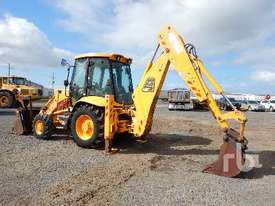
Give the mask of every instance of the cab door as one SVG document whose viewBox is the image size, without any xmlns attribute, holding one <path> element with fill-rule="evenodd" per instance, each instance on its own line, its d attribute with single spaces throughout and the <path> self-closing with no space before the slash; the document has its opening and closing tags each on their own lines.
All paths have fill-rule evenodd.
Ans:
<svg viewBox="0 0 275 206">
<path fill-rule="evenodd" d="M 87 95 L 92 96 L 98 96 L 103 97 L 108 94 L 113 94 L 113 85 L 111 77 L 110 64 L 109 59 L 105 58 L 91 58 L 89 63 L 87 79 Z"/>
<path fill-rule="evenodd" d="M 70 95 L 72 99 L 72 102 L 73 104 L 82 97 L 87 95 L 86 90 L 87 69 L 88 65 L 88 59 L 86 58 L 76 59 L 74 69 L 71 82 L 70 85 Z"/>
</svg>

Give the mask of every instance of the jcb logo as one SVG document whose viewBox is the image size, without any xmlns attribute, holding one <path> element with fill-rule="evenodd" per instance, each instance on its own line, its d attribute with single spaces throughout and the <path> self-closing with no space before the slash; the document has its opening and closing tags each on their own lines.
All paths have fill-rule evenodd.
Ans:
<svg viewBox="0 0 275 206">
<path fill-rule="evenodd" d="M 155 78 L 151 77 L 148 77 L 146 80 L 142 90 L 144 92 L 154 92 L 155 88 Z"/>
</svg>

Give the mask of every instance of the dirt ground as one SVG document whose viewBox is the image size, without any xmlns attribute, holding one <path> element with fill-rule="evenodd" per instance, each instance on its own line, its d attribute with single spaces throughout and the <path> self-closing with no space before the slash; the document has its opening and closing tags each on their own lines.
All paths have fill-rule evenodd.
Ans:
<svg viewBox="0 0 275 206">
<path fill-rule="evenodd" d="M 246 135 L 249 140 L 249 147 L 248 154 L 252 155 L 254 159 L 258 161 L 255 168 L 237 178 L 226 178 L 200 172 L 206 164 L 215 160 L 219 151 L 219 147 L 222 141 L 222 133 L 209 112 L 177 111 L 168 111 L 166 105 L 158 105 L 154 118 L 152 131 L 145 143 L 124 137 L 116 141 L 116 146 L 121 149 L 120 153 L 112 155 L 106 155 L 103 150 L 84 149 L 77 147 L 67 135 L 58 135 L 47 141 L 38 140 L 31 136 L 16 136 L 9 133 L 14 117 L 14 110 L 0 110 L 0 205 L 261 205 L 274 205 L 275 197 L 275 113 L 264 113 L 248 112 L 247 115 L 249 120 Z"/>
</svg>

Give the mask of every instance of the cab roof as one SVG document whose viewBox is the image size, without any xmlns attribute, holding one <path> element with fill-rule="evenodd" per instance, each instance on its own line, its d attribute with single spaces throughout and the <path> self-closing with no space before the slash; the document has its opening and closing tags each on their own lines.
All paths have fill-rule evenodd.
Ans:
<svg viewBox="0 0 275 206">
<path fill-rule="evenodd" d="M 96 57 L 108 58 L 112 60 L 121 62 L 126 64 L 130 64 L 132 63 L 132 59 L 127 57 L 120 54 L 110 53 L 86 53 L 82 54 L 75 56 L 75 60 L 83 58 Z"/>
</svg>

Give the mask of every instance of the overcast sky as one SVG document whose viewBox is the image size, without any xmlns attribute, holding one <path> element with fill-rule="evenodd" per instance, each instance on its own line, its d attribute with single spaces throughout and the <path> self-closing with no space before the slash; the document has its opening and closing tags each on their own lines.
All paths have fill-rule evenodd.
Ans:
<svg viewBox="0 0 275 206">
<path fill-rule="evenodd" d="M 7 74 L 7 66 L 9 62 L 12 67 L 12 74 L 24 76 L 32 80 L 47 86 L 51 85 L 51 76 L 54 71 L 56 78 L 56 85 L 62 85 L 66 71 L 60 65 L 61 58 L 65 57 L 71 60 L 75 54 L 87 52 L 110 52 L 121 53 L 134 59 L 132 67 L 135 85 L 138 81 L 157 44 L 156 35 L 163 25 L 170 24 L 174 26 L 184 38 L 186 42 L 191 42 L 196 46 L 199 55 L 214 76 L 228 92 L 275 93 L 275 0 L 168 0 L 73 0 L 41 0 L 33 1 L 11 0 L 0 0 L 0 74 Z M 174 71 L 170 71 L 164 88 L 183 87 L 181 80 Z"/>
</svg>

